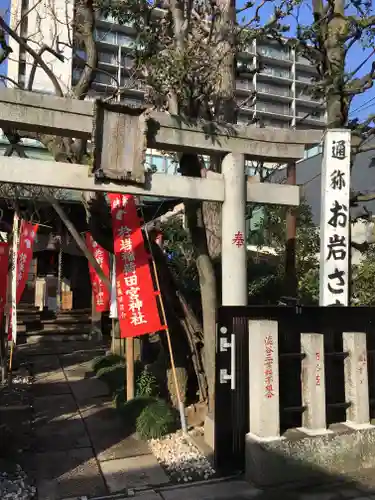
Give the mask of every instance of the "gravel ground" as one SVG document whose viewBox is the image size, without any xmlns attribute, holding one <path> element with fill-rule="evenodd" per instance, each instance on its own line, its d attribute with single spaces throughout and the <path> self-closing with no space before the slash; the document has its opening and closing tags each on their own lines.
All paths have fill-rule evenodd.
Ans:
<svg viewBox="0 0 375 500">
<path fill-rule="evenodd" d="M 4 464 L 3 459 L 0 463 L 0 500 L 31 500 L 36 498 L 36 488 L 29 483 L 26 473 L 22 469 L 20 465 L 13 465 L 7 460 Z M 1 404 L 5 407 L 14 404 L 22 404 L 26 402 L 24 396 L 24 390 L 20 387 L 32 384 L 32 376 L 14 374 L 12 378 L 12 387 L 7 387 L 1 393 Z M 9 431 L 14 433 L 14 430 Z"/>
<path fill-rule="evenodd" d="M 216 473 L 207 459 L 190 440 L 189 437 L 184 436 L 181 430 L 163 438 L 150 440 L 149 443 L 151 450 L 172 481 L 181 483 L 212 478 Z"/>
<path fill-rule="evenodd" d="M 36 498 L 36 488 L 28 484 L 27 476 L 25 472 L 23 471 L 19 465 L 17 465 L 14 472 L 0 472 L 0 496 L 1 500 L 30 500 Z"/>
<path fill-rule="evenodd" d="M 12 384 L 17 385 L 21 385 L 19 384 L 26 385 L 30 385 L 32 382 L 32 377 L 28 375 L 14 375 L 12 378 Z"/>
</svg>

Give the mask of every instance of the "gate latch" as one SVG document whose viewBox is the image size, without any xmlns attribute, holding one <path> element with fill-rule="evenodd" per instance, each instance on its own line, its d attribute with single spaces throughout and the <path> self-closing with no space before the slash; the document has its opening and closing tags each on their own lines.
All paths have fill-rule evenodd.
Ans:
<svg viewBox="0 0 375 500">
<path fill-rule="evenodd" d="M 235 336 L 233 333 L 231 336 L 231 343 L 226 338 L 220 337 L 220 352 L 227 352 L 229 348 L 231 352 L 231 369 L 229 374 L 227 369 L 220 369 L 220 383 L 223 384 L 229 381 L 231 382 L 231 390 L 235 390 Z"/>
<path fill-rule="evenodd" d="M 232 381 L 232 375 L 228 373 L 228 370 L 224 369 L 220 369 L 220 383 L 223 384 L 229 382 L 227 381 Z"/>
</svg>

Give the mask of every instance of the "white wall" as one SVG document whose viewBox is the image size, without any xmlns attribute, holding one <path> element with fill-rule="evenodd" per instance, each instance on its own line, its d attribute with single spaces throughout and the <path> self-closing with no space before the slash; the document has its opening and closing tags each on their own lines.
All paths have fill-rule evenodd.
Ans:
<svg viewBox="0 0 375 500">
<path fill-rule="evenodd" d="M 72 40 L 73 0 L 28 0 L 28 6 L 26 12 L 28 12 L 26 33 L 28 42 L 37 53 L 44 43 L 55 50 L 59 50 L 65 58 L 65 62 L 60 62 L 56 57 L 46 51 L 43 55 L 43 59 L 53 71 L 59 82 L 64 93 L 68 92 L 71 86 L 72 66 Z M 10 38 L 10 45 L 13 50 L 8 63 L 8 76 L 18 82 L 20 55 L 19 44 Z M 55 93 L 54 85 L 44 71 L 38 68 L 36 72 L 33 89 L 39 91 Z M 11 27 L 21 34 L 21 0 L 12 0 L 10 21 Z M 33 59 L 28 53 L 26 59 L 26 84 L 28 81 Z"/>
</svg>

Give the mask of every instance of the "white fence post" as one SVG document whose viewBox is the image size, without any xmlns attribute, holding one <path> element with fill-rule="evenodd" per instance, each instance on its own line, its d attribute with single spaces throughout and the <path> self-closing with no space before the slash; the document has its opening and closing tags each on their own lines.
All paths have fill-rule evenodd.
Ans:
<svg viewBox="0 0 375 500">
<path fill-rule="evenodd" d="M 272 438 L 279 437 L 280 433 L 279 398 L 279 369 L 278 346 L 278 325 L 276 321 L 262 320 L 249 320 L 249 407 L 250 433 L 262 438 Z"/>
<path fill-rule="evenodd" d="M 324 353 L 324 335 L 316 333 L 301 333 L 301 351 L 305 356 L 301 363 L 302 405 L 306 407 L 302 417 L 302 427 L 305 432 L 312 434 L 319 434 L 326 431 L 326 405 L 325 382 Z"/>
<path fill-rule="evenodd" d="M 346 401 L 352 404 L 347 410 L 347 423 L 357 426 L 366 425 L 370 424 L 369 399 L 368 374 L 367 356 L 366 333 L 354 332 L 343 332 L 343 351 L 349 353 L 344 362 L 345 392 Z"/>
</svg>

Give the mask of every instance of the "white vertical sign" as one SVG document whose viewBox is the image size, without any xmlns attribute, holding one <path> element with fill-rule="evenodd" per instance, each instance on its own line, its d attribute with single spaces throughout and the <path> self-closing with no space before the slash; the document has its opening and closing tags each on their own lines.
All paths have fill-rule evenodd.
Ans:
<svg viewBox="0 0 375 500">
<path fill-rule="evenodd" d="M 325 138 L 321 180 L 321 213 L 320 270 L 320 292 L 319 301 L 321 306 L 341 305 L 348 306 L 349 277 L 350 227 L 349 205 L 350 201 L 350 165 L 351 131 L 346 129 L 331 129 L 326 132 Z"/>
<path fill-rule="evenodd" d="M 12 339 L 15 345 L 17 340 L 17 305 L 16 301 L 17 293 L 17 275 L 18 271 L 17 267 L 18 249 L 18 233 L 19 219 L 17 214 L 15 211 L 14 215 L 13 226 L 13 233 L 12 256 L 12 281 L 11 292 L 12 298 L 11 302 L 12 306 L 11 317 Z"/>
</svg>

